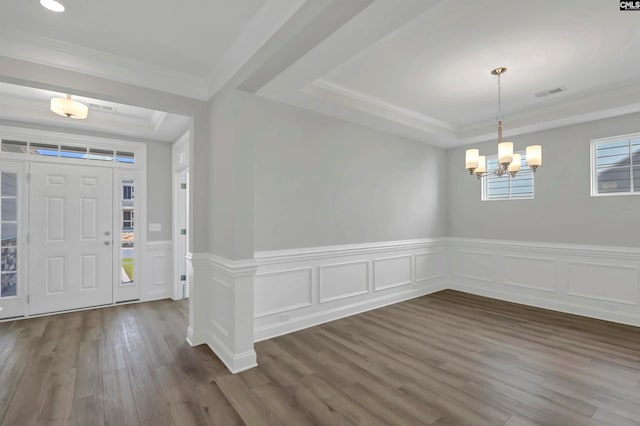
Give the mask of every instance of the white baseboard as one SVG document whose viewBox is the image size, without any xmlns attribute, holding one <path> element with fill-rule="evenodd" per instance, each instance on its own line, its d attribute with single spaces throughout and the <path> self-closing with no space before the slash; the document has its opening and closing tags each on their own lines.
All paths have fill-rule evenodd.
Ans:
<svg viewBox="0 0 640 426">
<path fill-rule="evenodd" d="M 252 368 L 257 366 L 257 358 L 255 350 L 252 349 L 241 353 L 234 353 L 222 340 L 217 337 L 216 333 L 210 332 L 207 336 L 206 342 L 209 347 L 225 365 L 231 373 L 235 374 Z"/>
<path fill-rule="evenodd" d="M 417 288 L 413 288 L 409 291 L 397 292 L 393 294 L 369 300 L 360 301 L 352 304 L 297 317 L 292 320 L 271 324 L 256 328 L 254 333 L 256 342 L 272 338 L 329 322 L 393 304 L 445 290 L 447 286 L 443 284 L 424 286 Z"/>
<path fill-rule="evenodd" d="M 451 263 L 449 278 L 449 288 L 488 297 L 584 316 L 636 326 L 640 326 L 640 250 L 627 247 L 612 247 L 485 240 L 455 238 L 449 240 L 449 256 Z"/>
<path fill-rule="evenodd" d="M 186 339 L 190 346 L 195 347 L 206 343 L 205 339 L 200 334 L 200 333 L 195 332 L 193 328 L 190 325 L 187 329 L 187 337 Z"/>
<path fill-rule="evenodd" d="M 255 254 L 258 267 L 254 287 L 254 340 L 259 341 L 394 303 L 428 294 L 444 289 L 447 277 L 446 242 L 440 238 L 350 245 L 261 252 Z"/>
<path fill-rule="evenodd" d="M 455 284 L 451 284 L 448 288 L 454 290 L 476 295 L 509 302 L 565 313 L 624 324 L 640 327 L 640 316 L 630 314 L 613 312 L 583 305 L 559 302 L 550 298 L 545 298 L 497 291 L 475 286 Z"/>
</svg>

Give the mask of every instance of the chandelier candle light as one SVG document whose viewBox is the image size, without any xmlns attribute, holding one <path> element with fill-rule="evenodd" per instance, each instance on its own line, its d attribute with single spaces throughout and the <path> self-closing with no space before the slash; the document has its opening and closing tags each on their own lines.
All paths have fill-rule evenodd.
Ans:
<svg viewBox="0 0 640 426">
<path fill-rule="evenodd" d="M 501 176 L 509 174 L 514 178 L 521 167 L 521 154 L 513 153 L 513 142 L 503 142 L 502 138 L 503 122 L 502 124 L 501 95 L 501 75 L 508 70 L 504 67 L 499 67 L 491 71 L 491 75 L 496 75 L 498 79 L 498 159 L 499 166 L 497 170 L 493 171 L 494 174 Z M 486 164 L 486 156 L 480 155 L 479 149 L 467 149 L 465 159 L 465 167 L 472 175 L 474 174 L 480 179 L 483 175 L 487 173 Z M 526 147 L 526 161 L 528 166 L 535 172 L 538 167 L 542 164 L 542 152 L 541 145 L 532 145 Z"/>
</svg>

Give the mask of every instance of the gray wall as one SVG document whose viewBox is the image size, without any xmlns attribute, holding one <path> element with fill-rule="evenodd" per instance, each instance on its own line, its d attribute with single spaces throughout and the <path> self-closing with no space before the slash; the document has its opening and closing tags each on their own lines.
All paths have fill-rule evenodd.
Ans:
<svg viewBox="0 0 640 426">
<path fill-rule="evenodd" d="M 254 250 L 253 219 L 253 138 L 243 134 L 241 129 L 253 126 L 254 117 L 251 113 L 251 103 L 256 96 L 230 89 L 225 89 L 217 94 L 209 103 L 210 142 L 209 149 L 209 177 L 207 189 L 208 194 L 209 228 L 209 248 L 212 253 L 234 260 L 252 258 Z"/>
<path fill-rule="evenodd" d="M 297 108 L 253 96 L 248 112 L 247 124 L 241 128 L 242 137 L 254 141 L 255 247 L 256 251 L 446 236 L 446 208 L 447 200 L 445 174 L 446 154 L 444 150 Z"/>
<path fill-rule="evenodd" d="M 147 225 L 151 223 L 157 223 L 161 224 L 161 232 L 147 232 L 147 237 L 148 241 L 154 241 L 171 240 L 172 218 L 172 184 L 171 145 L 167 143 L 147 143 Z"/>
<path fill-rule="evenodd" d="M 480 182 L 474 177 L 469 176 L 464 167 L 464 152 L 467 147 L 448 150 L 449 178 L 449 236 L 457 237 L 620 246 L 640 246 L 640 195 L 601 197 L 590 197 L 590 140 L 594 139 L 640 132 L 640 114 L 630 115 L 517 136 L 509 139 L 514 141 L 516 150 L 523 150 L 527 145 L 540 144 L 543 148 L 543 164 L 535 176 L 535 200 L 480 201 Z M 481 153 L 494 154 L 498 151 L 495 141 L 472 146 L 481 148 Z"/>
</svg>

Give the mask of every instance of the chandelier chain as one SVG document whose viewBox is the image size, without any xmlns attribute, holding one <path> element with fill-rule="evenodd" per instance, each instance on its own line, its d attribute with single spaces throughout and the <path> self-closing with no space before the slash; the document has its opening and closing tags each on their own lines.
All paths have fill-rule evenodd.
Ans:
<svg viewBox="0 0 640 426">
<path fill-rule="evenodd" d="M 501 121 L 502 121 L 503 117 L 502 118 L 501 99 L 501 75 L 499 72 L 497 76 L 498 84 L 498 120 Z"/>
</svg>

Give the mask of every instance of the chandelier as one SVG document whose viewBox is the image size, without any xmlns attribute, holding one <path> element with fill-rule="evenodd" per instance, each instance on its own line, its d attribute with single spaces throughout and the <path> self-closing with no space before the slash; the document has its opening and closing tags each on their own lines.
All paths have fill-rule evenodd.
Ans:
<svg viewBox="0 0 640 426">
<path fill-rule="evenodd" d="M 521 154 L 513 152 L 513 142 L 503 142 L 502 138 L 503 122 L 501 103 L 501 75 L 507 71 L 507 67 L 499 67 L 491 71 L 491 74 L 497 76 L 498 84 L 498 113 L 497 117 L 498 121 L 498 168 L 491 172 L 498 176 L 509 175 L 514 178 L 521 167 Z M 465 165 L 470 174 L 475 175 L 480 179 L 487 171 L 486 156 L 479 155 L 479 149 L 467 149 L 465 157 Z M 526 147 L 526 162 L 533 172 L 542 164 L 542 152 L 541 145 L 532 145 Z"/>
<path fill-rule="evenodd" d="M 66 98 L 52 98 L 51 100 L 50 107 L 51 111 L 59 115 L 75 119 L 86 119 L 88 115 L 88 107 L 85 105 L 77 101 L 71 99 L 71 95 L 67 94 Z"/>
</svg>

